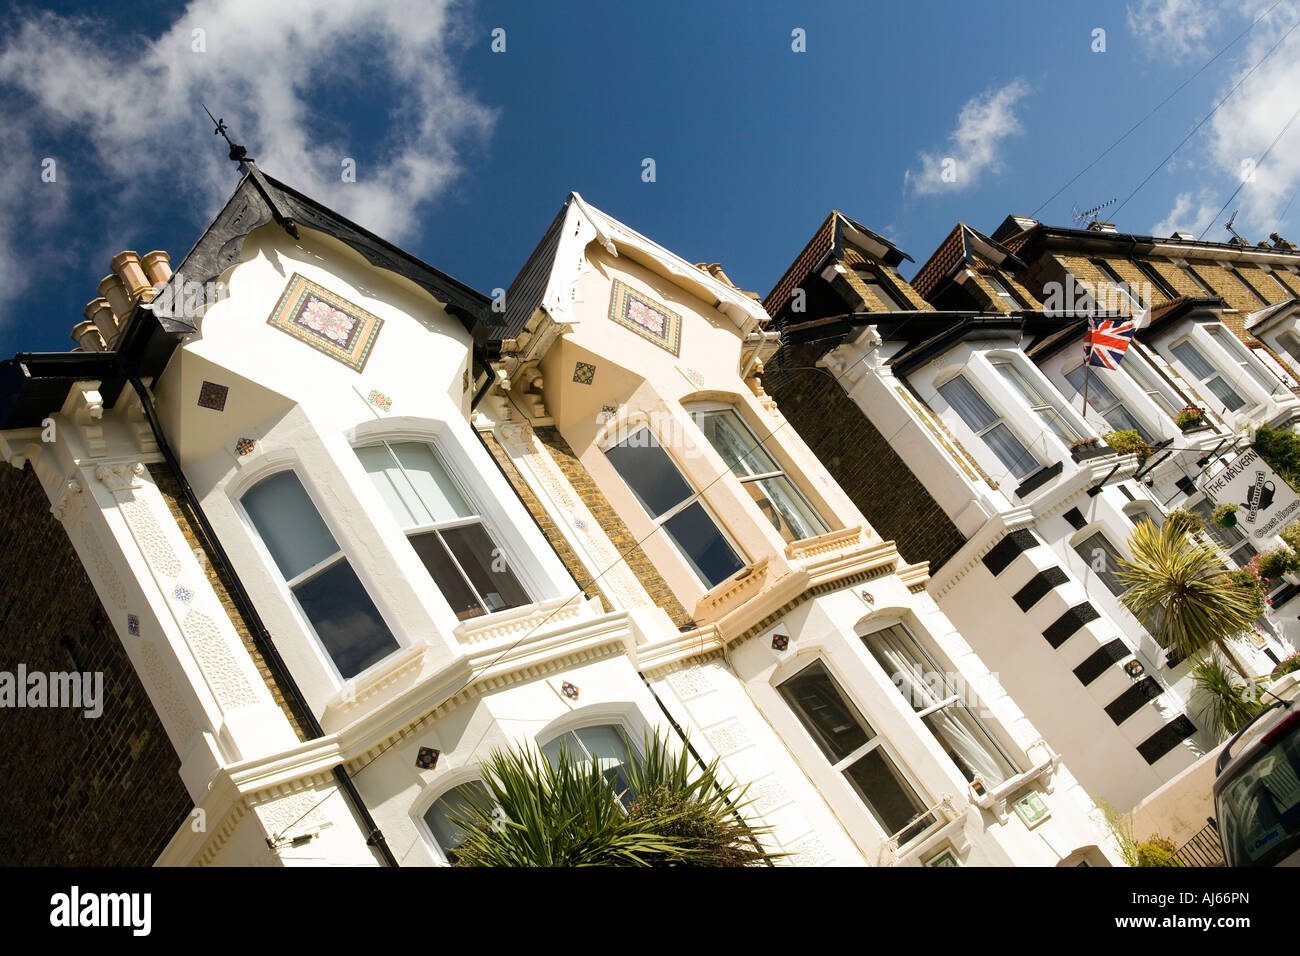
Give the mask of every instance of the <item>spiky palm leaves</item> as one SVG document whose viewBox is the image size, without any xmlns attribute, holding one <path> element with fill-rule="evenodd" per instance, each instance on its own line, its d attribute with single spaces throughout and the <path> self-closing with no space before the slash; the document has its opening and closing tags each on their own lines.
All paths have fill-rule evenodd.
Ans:
<svg viewBox="0 0 1300 956">
<path fill-rule="evenodd" d="M 760 864 L 773 857 L 758 846 L 755 832 L 736 816 L 733 809 L 744 796 L 729 785 L 719 785 L 716 762 L 696 771 L 684 750 L 674 754 L 662 738 L 647 737 L 644 757 L 623 768 L 632 787 L 627 794 L 616 794 L 602 762 L 577 759 L 563 751 L 553 763 L 535 752 L 494 752 L 484 766 L 489 800 L 472 800 L 457 822 L 465 828 L 466 838 L 457 851 L 457 866 L 651 866 L 674 865 L 740 866 Z"/>
<path fill-rule="evenodd" d="M 1149 521 L 1140 521 L 1131 534 L 1129 544 L 1132 560 L 1121 559 L 1120 579 L 1128 586 L 1122 600 L 1160 644 L 1187 659 L 1216 647 L 1243 676 L 1248 676 L 1227 645 L 1227 640 L 1252 628 L 1261 608 L 1257 588 L 1234 580 L 1222 567 L 1219 556 L 1210 548 L 1189 538 L 1181 526 L 1169 521 L 1159 530 Z"/>
<path fill-rule="evenodd" d="M 1208 658 L 1194 664 L 1189 670 L 1203 702 L 1198 716 L 1222 740 L 1235 733 L 1256 717 L 1264 708 L 1259 692 L 1267 682 L 1267 678 L 1256 678 L 1244 684 L 1217 658 Z"/>
</svg>

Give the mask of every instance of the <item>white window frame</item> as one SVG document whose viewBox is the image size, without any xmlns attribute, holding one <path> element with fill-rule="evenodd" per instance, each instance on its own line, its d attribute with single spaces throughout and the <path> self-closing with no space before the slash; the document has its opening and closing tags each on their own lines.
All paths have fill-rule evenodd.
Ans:
<svg viewBox="0 0 1300 956">
<path fill-rule="evenodd" d="M 736 542 L 710 506 L 703 492 L 697 488 L 676 459 L 647 422 L 641 422 L 629 428 L 622 439 L 602 446 L 608 465 L 625 485 L 630 495 L 640 508 L 643 515 L 653 527 L 651 534 L 659 532 L 665 523 L 695 503 L 699 503 L 717 531 L 733 550 L 743 567 L 748 567 L 752 562 L 749 556 Z M 659 515 L 652 518 L 648 510 L 608 457 L 608 452 L 624 441 L 628 441 L 643 430 L 648 432 L 676 469 L 691 493 L 680 502 Z M 718 586 L 723 582 L 710 583 L 697 572 L 692 561 L 675 542 L 672 536 L 665 531 L 662 537 L 679 557 L 686 569 L 700 584 L 706 592 Z"/>
<path fill-rule="evenodd" d="M 1018 297 L 1000 276 L 991 271 L 979 273 L 986 281 L 995 294 L 1002 299 L 1009 306 L 1012 311 L 1026 311 L 1029 307 L 1020 301 Z"/>
<path fill-rule="evenodd" d="M 871 620 L 869 630 L 859 629 L 855 632 L 871 662 L 884 677 L 892 682 L 892 675 L 886 673 L 883 666 L 867 646 L 873 635 L 895 626 L 903 628 L 923 657 L 922 664 L 930 667 L 944 679 L 945 689 L 953 691 L 947 697 L 924 709 L 914 710 L 904 691 L 895 685 L 906 705 L 920 723 L 923 729 L 943 749 L 943 743 L 925 722 L 923 718 L 958 705 L 964 707 L 972 719 L 979 725 L 999 754 L 1012 768 L 1006 780 L 1012 780 L 1024 772 L 1021 766 L 1025 761 L 1014 756 L 1000 735 L 1000 720 L 997 727 L 991 727 L 980 717 L 978 710 L 987 710 L 987 706 L 968 692 L 964 697 L 959 689 L 952 688 L 949 676 L 959 672 L 951 664 L 941 665 L 924 640 L 902 618 L 886 618 L 879 621 Z M 992 783 L 985 783 L 987 791 L 993 789 Z"/>
<path fill-rule="evenodd" d="M 609 727 L 621 734 L 627 745 L 630 759 L 634 761 L 644 760 L 645 755 L 631 732 L 628 721 L 621 716 L 603 712 L 596 712 L 585 715 L 580 721 L 565 723 L 546 728 L 533 739 L 542 760 L 550 761 L 545 752 L 545 748 L 564 736 L 571 734 L 582 749 L 586 761 L 593 762 L 598 759 L 594 757 L 579 735 L 579 731 L 598 728 Z M 627 807 L 616 793 L 610 792 L 612 796 L 625 812 Z"/>
<path fill-rule="evenodd" d="M 957 418 L 980 441 L 1000 467 L 1017 482 L 1022 481 L 1043 466 L 1041 457 L 1035 453 L 1030 444 L 1025 442 L 1019 431 L 995 405 L 986 398 L 983 391 L 972 381 L 973 377 L 962 370 L 935 383 L 935 389 Z M 960 378 L 989 408 L 995 417 L 989 424 L 978 429 L 964 418 L 956 408 L 943 395 L 941 389 Z M 1002 460 L 993 446 L 985 439 L 985 435 L 1000 425 L 1003 426 L 1017 441 L 1036 466 L 1021 476 L 1015 475 L 1010 466 Z"/>
<path fill-rule="evenodd" d="M 469 516 L 402 527 L 395 514 L 393 516 L 409 546 L 414 550 L 410 537 L 436 531 L 442 545 L 467 586 L 483 608 L 483 614 L 464 619 L 463 623 L 537 603 L 539 591 L 525 569 L 525 564 L 517 560 L 512 549 L 505 548 L 489 517 L 485 515 L 477 496 L 471 493 L 434 441 L 418 438 L 387 436 L 379 437 L 371 436 L 352 446 L 354 452 L 383 445 L 424 509 L 432 516 L 433 510 L 420 494 L 417 487 L 391 446 L 395 444 L 421 444 L 427 447 L 465 502 L 475 513 Z M 490 610 L 455 554 L 441 534 L 445 530 L 474 525 L 480 524 L 488 538 L 506 557 L 508 567 L 527 598 L 524 603 L 495 611 Z M 430 579 L 438 588 L 438 581 L 426 567 Z M 365 467 L 358 455 L 358 463 Z"/>
<path fill-rule="evenodd" d="M 716 401 L 691 402 L 683 407 L 699 432 L 699 437 L 702 443 L 719 454 L 701 428 L 696 413 L 728 411 L 733 412 L 746 432 L 777 466 L 778 470 L 761 474 L 739 476 L 728 468 L 732 477 L 742 485 L 775 478 L 785 478 L 795 495 L 799 497 L 826 529 L 813 537 L 818 537 L 836 530 L 823 516 L 821 510 L 813 504 L 803 490 L 801 484 L 780 459 L 777 453 L 760 441 L 740 410 L 733 404 Z M 753 507 L 757 507 L 757 501 L 747 494 Z"/>
<path fill-rule="evenodd" d="M 231 504 L 244 526 L 245 532 L 264 563 L 270 578 L 292 611 L 304 633 L 310 638 L 308 645 L 316 659 L 326 670 L 336 688 L 364 680 L 368 674 L 384 665 L 408 646 L 400 630 L 394 628 L 384 606 L 375 598 L 372 583 L 340 541 L 340 534 L 327 510 L 321 508 L 311 485 L 293 463 L 286 463 L 257 473 L 231 490 Z M 344 677 L 297 597 L 294 588 L 331 568 L 340 558 L 348 561 L 353 572 L 397 645 L 387 655 L 351 677 Z M 286 471 L 294 474 L 321 520 L 333 538 L 338 551 L 297 575 L 290 581 L 285 578 L 243 502 L 244 496 L 264 482 Z"/>
<path fill-rule="evenodd" d="M 1253 381 L 1271 397 L 1285 388 L 1284 384 L 1253 355 L 1243 342 L 1229 329 L 1221 323 L 1211 323 L 1204 326 L 1206 333 L 1214 343 L 1224 350 Z"/>
<path fill-rule="evenodd" d="M 1082 369 L 1088 381 L 1095 383 L 1099 381 L 1103 388 L 1115 399 L 1111 404 L 1103 408 L 1087 404 L 1092 411 L 1096 412 L 1112 430 L 1120 430 L 1106 416 L 1117 408 L 1122 409 L 1142 427 L 1151 437 L 1141 436 L 1145 439 L 1153 442 L 1161 440 L 1156 436 L 1158 430 L 1151 428 L 1145 416 L 1137 414 L 1125 401 L 1116 388 L 1112 386 L 1113 378 L 1108 380 L 1102 379 L 1097 375 L 1098 369 L 1091 369 L 1085 361 L 1062 372 L 1062 376 L 1070 387 L 1075 388 L 1077 394 L 1081 399 L 1084 394 L 1068 376 Z M 1088 391 L 1089 398 L 1093 397 L 1093 392 Z"/>
<path fill-rule="evenodd" d="M 1183 367 L 1190 378 L 1202 386 L 1208 394 L 1201 399 L 1207 404 L 1216 403 L 1223 407 L 1228 414 L 1237 414 L 1249 409 L 1251 405 L 1250 400 L 1242 394 L 1238 383 L 1229 382 L 1229 374 L 1209 356 L 1204 345 L 1196 341 L 1195 337 L 1190 333 L 1169 345 L 1171 357 Z M 1203 376 L 1197 374 L 1175 350 L 1185 346 L 1193 351 L 1211 370 L 1210 374 Z M 1228 407 L 1226 402 L 1210 389 L 1210 383 L 1217 378 L 1243 403 L 1235 409 Z"/>
<path fill-rule="evenodd" d="M 1172 420 L 1185 405 L 1187 401 L 1175 391 L 1173 387 L 1166 382 L 1155 365 L 1135 342 L 1129 348 L 1120 366 L 1147 398 Z"/>
<path fill-rule="evenodd" d="M 1035 415 L 1059 441 L 1068 448 L 1071 443 L 1090 437 L 1072 419 L 1064 404 L 1057 401 L 1049 394 L 1045 394 L 1041 385 L 1030 376 L 1026 375 L 1015 358 L 1004 354 L 993 354 L 988 357 L 989 364 L 1002 380 L 1014 379 L 1007 382 L 1019 400 L 1024 401 Z M 1057 433 L 1050 421 L 1054 416 L 1061 428 L 1071 436 L 1067 438 Z M 1022 393 L 1016 385 L 1017 380 L 1026 393 Z M 1055 388 L 1049 383 L 1048 388 L 1054 392 Z"/>
<path fill-rule="evenodd" d="M 486 781 L 477 771 L 461 771 L 451 778 L 456 782 L 448 784 L 447 780 L 440 780 L 436 790 L 431 790 L 434 796 L 421 798 L 412 809 L 417 830 L 435 858 L 435 865 L 444 866 L 452 866 L 451 862 L 447 855 L 448 850 L 441 845 L 427 823 L 426 816 L 437 802 L 462 786 L 478 783 L 483 785 L 491 799 L 491 790 Z"/>
</svg>

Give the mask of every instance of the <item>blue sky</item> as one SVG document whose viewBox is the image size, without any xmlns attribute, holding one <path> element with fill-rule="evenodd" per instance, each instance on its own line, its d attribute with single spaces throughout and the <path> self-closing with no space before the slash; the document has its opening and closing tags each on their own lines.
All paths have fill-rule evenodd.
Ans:
<svg viewBox="0 0 1300 956">
<path fill-rule="evenodd" d="M 1008 212 L 1030 213 L 1266 10 L 1266 17 L 1103 160 L 1038 213 L 1043 220 L 1069 226 L 1072 208 L 1125 199 L 1154 168 L 1158 172 L 1114 217 L 1121 229 L 1142 233 L 1211 228 L 1207 238 L 1227 238 L 1220 222 L 1238 206 L 1237 229 L 1254 242 L 1274 231 L 1300 238 L 1300 200 L 1286 207 L 1300 180 L 1300 122 L 1290 129 L 1221 218 L 1212 217 L 1241 181 L 1242 162 L 1258 158 L 1300 104 L 1300 29 L 1290 34 L 1168 164 L 1160 161 L 1300 17 L 1300 0 L 1107 0 L 1085 3 L 1002 2 L 624 3 L 447 3 L 442 0 L 361 0 L 348 4 L 285 0 L 197 0 L 187 5 L 144 2 L 122 11 L 87 3 L 12 7 L 0 23 L 0 313 L 0 354 L 72 348 L 68 334 L 118 249 L 166 249 L 179 261 L 239 180 L 198 103 L 206 100 L 266 170 L 482 291 L 507 286 L 570 190 L 692 261 L 720 261 L 736 284 L 765 294 L 832 207 L 891 237 L 920 264 L 959 219 L 991 232 Z M 945 158 L 955 159 L 956 182 L 936 176 Z M 342 181 L 342 161 L 356 160 L 356 183 Z M 505 52 L 491 51 L 493 29 L 505 29 Z M 796 28 L 805 32 L 806 53 L 791 49 Z M 646 158 L 655 162 L 655 182 L 641 178 Z M 54 159 L 55 182 L 41 181 L 47 159 Z"/>
</svg>

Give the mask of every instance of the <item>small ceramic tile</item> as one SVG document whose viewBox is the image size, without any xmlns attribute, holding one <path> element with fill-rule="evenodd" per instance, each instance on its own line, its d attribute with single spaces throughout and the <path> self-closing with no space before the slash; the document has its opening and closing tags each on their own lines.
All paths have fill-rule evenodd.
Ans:
<svg viewBox="0 0 1300 956">
<path fill-rule="evenodd" d="M 573 378 L 574 383 L 589 385 L 593 383 L 594 376 L 596 369 L 595 365 L 583 362 L 577 362 Z"/>
<path fill-rule="evenodd" d="M 228 397 L 229 387 L 208 381 L 204 381 L 201 386 L 197 403 L 201 407 L 220 412 L 224 410 Z"/>
<path fill-rule="evenodd" d="M 700 372 L 692 368 L 688 368 L 684 371 L 689 380 L 699 388 L 705 387 L 705 378 Z"/>
<path fill-rule="evenodd" d="M 564 681 L 561 686 L 561 691 L 565 697 L 576 702 L 579 696 L 579 688 L 575 685 L 568 681 Z"/>
<path fill-rule="evenodd" d="M 128 633 L 134 636 L 139 636 L 140 632 L 140 625 L 139 618 L 133 614 L 129 614 L 127 618 L 127 625 Z"/>
<path fill-rule="evenodd" d="M 254 451 L 256 443 L 253 439 L 244 437 L 239 439 L 236 443 L 236 451 L 241 458 L 248 455 Z"/>
<path fill-rule="evenodd" d="M 782 634 L 773 634 L 771 642 L 772 648 L 778 651 L 784 651 L 788 648 L 789 642 L 789 636 Z"/>
<path fill-rule="evenodd" d="M 367 397 L 367 401 L 375 407 L 382 411 L 387 412 L 391 411 L 393 400 L 391 397 L 378 390 L 371 390 Z"/>
<path fill-rule="evenodd" d="M 174 599 L 183 604 L 189 605 L 193 598 L 193 592 L 189 589 L 182 585 L 177 585 L 173 591 L 173 595 Z"/>
<path fill-rule="evenodd" d="M 423 746 L 419 748 L 416 761 L 416 766 L 422 769 L 433 769 L 436 765 L 438 759 L 440 755 L 440 750 Z"/>
</svg>

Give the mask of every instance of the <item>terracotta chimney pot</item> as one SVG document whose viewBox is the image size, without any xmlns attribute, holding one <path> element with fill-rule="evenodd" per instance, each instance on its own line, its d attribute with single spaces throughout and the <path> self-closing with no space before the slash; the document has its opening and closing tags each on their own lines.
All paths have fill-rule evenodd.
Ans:
<svg viewBox="0 0 1300 956">
<path fill-rule="evenodd" d="M 111 342 L 117 337 L 119 326 L 115 318 L 109 302 L 106 298 L 101 297 L 95 299 L 88 303 L 83 311 L 85 318 L 94 324 L 106 343 Z"/>
<path fill-rule="evenodd" d="M 120 278 L 114 274 L 110 274 L 102 279 L 97 287 L 100 295 L 108 301 L 116 321 L 120 324 L 132 313 L 134 303 L 132 298 Z"/>
<path fill-rule="evenodd" d="M 121 280 L 133 301 L 139 299 L 144 292 L 152 290 L 152 286 L 143 269 L 138 254 L 133 251 L 123 251 L 114 256 L 110 264 L 113 271 Z"/>
<path fill-rule="evenodd" d="M 74 326 L 71 333 L 72 339 L 85 351 L 91 351 L 98 352 L 105 351 L 105 343 L 94 323 L 89 321 L 84 321 Z"/>
<path fill-rule="evenodd" d="M 147 253 L 141 258 L 141 263 L 149 281 L 156 289 L 159 285 L 166 282 L 172 274 L 168 252 L 161 250 L 156 250 Z"/>
</svg>

